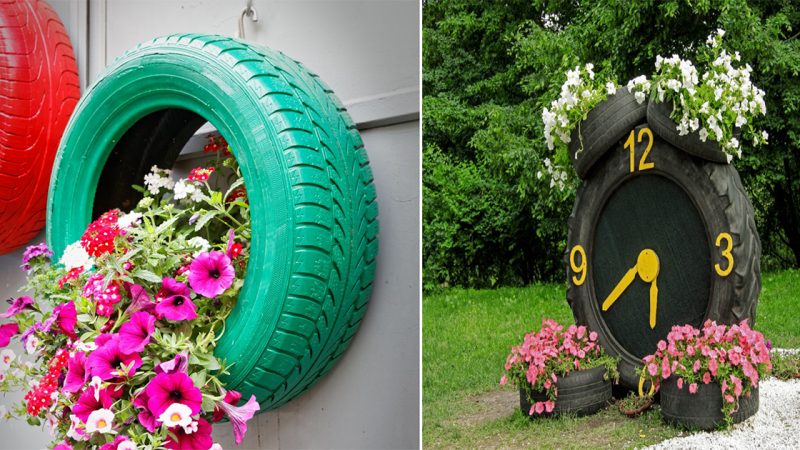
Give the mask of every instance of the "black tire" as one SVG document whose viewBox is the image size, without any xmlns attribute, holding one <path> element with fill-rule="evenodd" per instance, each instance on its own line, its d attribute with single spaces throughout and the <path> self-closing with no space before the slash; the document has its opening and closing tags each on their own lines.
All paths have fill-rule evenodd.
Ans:
<svg viewBox="0 0 800 450">
<path fill-rule="evenodd" d="M 206 119 L 214 125 L 230 145 L 240 165 L 251 207 L 252 240 L 246 280 L 214 353 L 232 365 L 223 380 L 228 389 L 241 391 L 245 398 L 255 393 L 263 411 L 280 406 L 307 390 L 333 368 L 351 342 L 366 311 L 376 267 L 378 223 L 376 193 L 366 151 L 353 122 L 333 92 L 312 72 L 282 53 L 221 35 L 177 34 L 143 43 L 118 58 L 84 95 L 67 127 L 54 168 L 48 206 L 48 240 L 57 256 L 81 235 L 91 217 L 113 207 L 132 207 L 141 196 L 129 186 L 139 182 L 152 164 L 171 168 L 184 143 Z"/>
<path fill-rule="evenodd" d="M 669 424 L 689 429 L 714 430 L 725 423 L 721 409 L 723 400 L 719 383 L 699 384 L 696 394 L 689 394 L 688 385 L 684 384 L 683 389 L 677 389 L 677 381 L 674 377 L 670 377 L 661 384 L 661 409 L 664 420 Z M 758 388 L 754 388 L 751 393 L 750 397 L 741 397 L 739 401 L 738 410 L 732 414 L 733 423 L 739 423 L 754 415 L 759 409 L 759 395 Z"/>
<path fill-rule="evenodd" d="M 520 407 L 523 414 L 533 418 L 541 416 L 550 416 L 556 414 L 573 414 L 579 416 L 594 414 L 608 404 L 612 394 L 611 381 L 604 378 L 608 369 L 602 366 L 587 370 L 575 371 L 566 376 L 559 378 L 557 382 L 558 394 L 553 412 L 549 413 L 529 415 L 531 405 L 539 401 L 543 402 L 549 400 L 545 392 L 539 391 L 533 391 L 529 400 L 525 387 L 520 386 Z"/>
<path fill-rule="evenodd" d="M 670 116 L 673 110 L 673 104 L 664 102 L 649 102 L 647 109 L 647 121 L 652 131 L 671 144 L 680 149 L 690 154 L 709 161 L 728 164 L 727 157 L 716 142 L 708 139 L 705 142 L 701 141 L 697 132 L 692 132 L 686 135 L 680 136 L 677 130 L 677 126 Z"/>
<path fill-rule="evenodd" d="M 591 169 L 598 160 L 635 126 L 643 122 L 647 112 L 647 102 L 639 104 L 631 93 L 624 87 L 620 87 L 616 93 L 590 111 L 586 119 L 578 124 L 571 134 L 571 141 L 569 145 L 569 155 L 576 172 L 580 178 L 585 179 Z"/>
<path fill-rule="evenodd" d="M 760 274 L 761 243 L 755 226 L 753 208 L 744 190 L 738 173 L 732 165 L 711 163 L 679 150 L 656 137 L 652 152 L 659 155 L 658 164 L 650 173 L 666 176 L 681 187 L 692 200 L 704 222 L 709 238 L 709 252 L 718 252 L 712 237 L 723 231 L 730 233 L 733 243 L 731 254 L 737 263 L 727 277 L 711 277 L 709 300 L 704 320 L 708 319 L 727 324 L 737 323 L 747 318 L 753 326 L 756 315 L 756 307 L 761 287 Z M 587 256 L 593 254 L 592 244 L 597 220 L 606 203 L 617 187 L 630 177 L 628 157 L 609 154 L 598 163 L 596 170 L 598 175 L 584 182 L 578 191 L 569 222 L 568 243 L 564 262 L 569 269 L 569 249 L 577 243 L 584 243 Z M 587 275 L 586 282 L 579 286 L 569 283 L 567 298 L 577 323 L 598 332 L 600 343 L 607 352 L 620 358 L 620 383 L 637 390 L 639 378 L 635 370 L 641 366 L 641 360 L 625 350 L 610 332 L 601 315 L 595 293 L 593 277 Z"/>
</svg>

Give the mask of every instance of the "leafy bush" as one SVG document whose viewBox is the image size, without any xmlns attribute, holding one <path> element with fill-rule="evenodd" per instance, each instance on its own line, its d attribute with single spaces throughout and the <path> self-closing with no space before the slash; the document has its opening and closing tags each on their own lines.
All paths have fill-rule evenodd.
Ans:
<svg viewBox="0 0 800 450">
<path fill-rule="evenodd" d="M 768 132 L 771 144 L 754 149 L 745 145 L 743 158 L 735 163 L 756 210 L 756 221 L 763 244 L 763 269 L 772 270 L 799 265 L 800 256 L 800 122 L 794 119 L 800 107 L 800 40 L 793 30 L 800 29 L 800 5 L 764 1 L 718 0 L 699 2 L 623 2 L 612 0 L 586 3 L 561 0 L 482 2 L 475 0 L 426 1 L 423 8 L 423 180 L 424 286 L 428 289 L 442 285 L 487 286 L 563 279 L 563 254 L 574 191 L 558 192 L 536 174 L 546 171 L 545 160 L 553 160 L 553 154 L 545 144 L 540 112 L 557 97 L 567 71 L 582 62 L 594 62 L 598 77 L 625 81 L 641 73 L 651 73 L 657 55 L 677 53 L 697 62 L 696 52 L 709 34 L 719 28 L 727 29 L 726 44 L 740 51 L 742 60 L 753 67 L 752 81 L 766 92 L 767 116 L 758 118 L 753 125 Z"/>
</svg>

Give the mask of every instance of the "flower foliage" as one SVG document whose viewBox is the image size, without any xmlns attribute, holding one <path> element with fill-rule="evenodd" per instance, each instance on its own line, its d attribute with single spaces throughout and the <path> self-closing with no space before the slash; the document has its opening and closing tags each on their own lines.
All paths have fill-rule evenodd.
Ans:
<svg viewBox="0 0 800 450">
<path fill-rule="evenodd" d="M 226 362 L 214 356 L 215 346 L 224 331 L 225 321 L 243 284 L 249 253 L 250 229 L 249 205 L 245 195 L 230 197 L 244 188 L 239 169 L 221 137 L 212 139 L 219 149 L 211 166 L 195 168 L 186 179 L 173 180 L 171 171 L 154 167 L 144 180 L 145 188 L 135 187 L 145 195 L 132 212 L 109 211 L 90 224 L 78 242 L 69 246 L 58 263 L 50 262 L 51 252 L 43 243 L 26 250 L 22 266 L 28 273 L 27 295 L 13 301 L 8 311 L 0 316 L 12 322 L 0 326 L 0 345 L 18 338 L 32 358 L 19 358 L 9 348 L 0 352 L 0 391 L 25 390 L 24 401 L 6 414 L 25 419 L 31 424 L 47 423 L 55 440 L 50 447 L 63 449 L 180 448 L 207 449 L 213 446 L 210 423 L 227 417 L 234 425 L 237 445 L 243 440 L 247 422 L 259 408 L 254 395 L 240 407 L 241 394 L 226 390 L 219 378 L 227 369 Z"/>
<path fill-rule="evenodd" d="M 739 399 L 743 396 L 749 396 L 753 388 L 757 388 L 760 379 L 772 369 L 768 344 L 761 333 L 750 328 L 746 320 L 730 326 L 720 325 L 708 319 L 701 330 L 688 325 L 674 326 L 667 336 L 667 340 L 658 341 L 656 352 L 643 358 L 642 376 L 648 378 L 656 388 L 660 388 L 660 382 L 672 376 L 676 378 L 678 389 L 688 389 L 689 393 L 695 394 L 700 384 L 718 383 L 723 400 L 722 410 L 729 424 L 731 420 L 731 414 L 737 410 Z"/>
<path fill-rule="evenodd" d="M 691 61 L 682 59 L 676 54 L 668 58 L 657 56 L 655 64 L 656 72 L 652 78 L 653 87 L 651 94 L 655 102 L 671 101 L 674 109 L 672 115 L 677 124 L 677 130 L 681 136 L 697 131 L 701 141 L 711 140 L 717 142 L 728 157 L 728 163 L 735 156 L 741 158 L 742 150 L 737 131 L 741 130 L 756 146 L 766 143 L 768 136 L 766 131 L 756 129 L 753 125 L 753 118 L 766 114 L 765 93 L 751 82 L 752 67 L 748 64 L 739 67 L 741 59 L 739 52 L 729 54 L 722 45 L 725 31 L 720 29 L 708 37 L 699 57 L 707 63 L 700 67 L 703 71 L 702 77 L 698 77 L 698 71 Z"/>
<path fill-rule="evenodd" d="M 502 378 L 500 383 L 505 384 L 510 380 L 512 384 L 522 386 L 530 400 L 532 391 L 544 391 L 550 399 L 544 402 L 531 402 L 531 409 L 529 415 L 553 412 L 558 393 L 557 384 L 559 377 L 567 376 L 574 370 L 586 370 L 601 366 L 605 366 L 610 374 L 617 378 L 617 359 L 605 354 L 599 344 L 597 332 L 587 330 L 586 326 L 571 325 L 567 328 L 551 319 L 544 319 L 540 331 L 526 334 L 521 345 L 513 346 L 504 366 L 506 373 Z"/>
</svg>

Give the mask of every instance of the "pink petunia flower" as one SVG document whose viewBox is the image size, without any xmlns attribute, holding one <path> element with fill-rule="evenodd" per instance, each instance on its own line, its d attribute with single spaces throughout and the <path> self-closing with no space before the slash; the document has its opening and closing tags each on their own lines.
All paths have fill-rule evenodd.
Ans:
<svg viewBox="0 0 800 450">
<path fill-rule="evenodd" d="M 128 438 L 130 437 L 123 435 L 117 435 L 112 443 L 106 443 L 99 447 L 99 450 L 135 450 L 137 447 L 135 443 Z"/>
<path fill-rule="evenodd" d="M 56 317 L 56 324 L 63 333 L 73 339 L 77 338 L 75 331 L 75 327 L 77 323 L 77 315 L 74 301 L 70 301 L 54 307 L 53 316 Z"/>
<path fill-rule="evenodd" d="M 157 304 L 155 310 L 159 317 L 174 321 L 187 320 L 193 320 L 196 316 L 195 306 L 189 297 L 190 291 L 186 285 L 171 278 L 164 278 L 162 281 L 162 288 L 156 295 Z"/>
<path fill-rule="evenodd" d="M 128 292 L 131 299 L 131 303 L 126 310 L 126 314 L 132 315 L 133 314 L 140 311 L 152 312 L 156 305 L 145 288 L 137 284 L 125 283 L 124 287 Z"/>
<path fill-rule="evenodd" d="M 98 389 L 90 388 L 83 391 L 79 397 L 76 403 L 72 408 L 72 413 L 79 418 L 83 423 L 87 421 L 91 413 L 97 410 L 105 408 L 110 408 L 114 401 L 111 391 L 107 389 Z"/>
<path fill-rule="evenodd" d="M 156 427 L 156 418 L 147 407 L 147 403 L 149 398 L 145 390 L 143 390 L 133 399 L 133 405 L 140 410 L 137 416 L 140 424 L 151 433 L 155 431 Z"/>
<path fill-rule="evenodd" d="M 187 351 L 183 351 L 175 355 L 173 359 L 161 363 L 155 366 L 154 370 L 156 374 L 163 373 L 170 374 L 176 372 L 188 373 L 188 355 Z"/>
<path fill-rule="evenodd" d="M 175 427 L 170 430 L 176 437 L 169 436 L 164 446 L 170 450 L 191 450 L 210 449 L 214 443 L 211 435 L 212 427 L 205 419 L 199 418 L 197 422 L 197 429 L 189 434 L 182 426 Z"/>
<path fill-rule="evenodd" d="M 711 381 L 711 376 L 709 372 L 705 372 L 703 375 L 702 379 L 704 384 L 709 384 Z"/>
<path fill-rule="evenodd" d="M 193 290 L 204 297 L 213 298 L 219 295 L 231 286 L 235 273 L 230 258 L 221 252 L 217 251 L 200 253 L 192 262 L 189 269 L 189 283 Z"/>
<path fill-rule="evenodd" d="M 19 332 L 19 326 L 15 323 L 11 323 L 0 326 L 0 348 L 5 347 L 10 343 L 11 338 Z"/>
<path fill-rule="evenodd" d="M 252 395 L 246 404 L 240 407 L 229 403 L 225 401 L 219 402 L 214 406 L 221 409 L 233 425 L 234 435 L 236 445 L 240 445 L 247 431 L 247 423 L 260 408 L 255 396 L 256 395 Z"/>
<path fill-rule="evenodd" d="M 53 448 L 53 450 L 73 450 L 73 447 L 66 441 L 62 441 Z"/>
<path fill-rule="evenodd" d="M 223 402 L 235 406 L 237 406 L 242 396 L 240 392 L 234 390 L 225 391 Z M 213 422 L 217 422 L 221 421 L 225 417 L 225 412 L 218 406 L 220 405 L 215 405 L 213 414 L 212 419 Z"/>
<path fill-rule="evenodd" d="M 114 334 L 113 338 L 109 339 L 89 355 L 87 365 L 91 375 L 96 376 L 104 381 L 123 376 L 132 376 L 135 372 L 142 364 L 142 359 L 137 353 L 129 354 L 121 352 L 119 348 L 119 336 Z M 127 373 L 123 371 L 123 366 L 129 367 Z"/>
<path fill-rule="evenodd" d="M 202 395 L 200 390 L 194 385 L 192 380 L 187 374 L 179 372 L 168 374 L 162 373 L 155 376 L 148 384 L 145 389 L 148 398 L 147 402 L 147 406 L 153 416 L 158 417 L 173 403 L 181 403 L 190 407 L 192 411 L 192 415 L 199 414 L 202 401 Z"/>
<path fill-rule="evenodd" d="M 65 392 L 75 393 L 80 391 L 88 380 L 89 378 L 89 374 L 86 369 L 86 355 L 82 352 L 76 352 L 68 361 L 68 368 L 63 388 Z"/>
<path fill-rule="evenodd" d="M 695 394 L 697 391 L 698 387 L 697 383 L 691 383 L 689 386 L 689 390 L 690 394 Z"/>
<path fill-rule="evenodd" d="M 131 316 L 130 320 L 122 325 L 119 332 L 119 348 L 120 352 L 128 354 L 142 352 L 150 341 L 150 337 L 153 333 L 155 329 L 155 317 L 146 312 L 136 312 Z"/>
<path fill-rule="evenodd" d="M 13 300 L 7 311 L 4 313 L 0 314 L 0 318 L 7 318 L 12 317 L 18 314 L 27 308 L 35 302 L 30 296 L 22 296 Z"/>
</svg>

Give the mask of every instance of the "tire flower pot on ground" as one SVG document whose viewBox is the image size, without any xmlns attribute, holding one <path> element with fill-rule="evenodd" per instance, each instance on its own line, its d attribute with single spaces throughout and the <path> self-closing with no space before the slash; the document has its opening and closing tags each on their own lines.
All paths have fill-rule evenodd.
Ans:
<svg viewBox="0 0 800 450">
<path fill-rule="evenodd" d="M 660 402 L 662 415 L 665 421 L 670 424 L 690 429 L 713 430 L 725 425 L 739 423 L 752 416 L 758 411 L 759 403 L 758 388 L 752 388 L 749 393 L 738 398 L 738 407 L 731 413 L 729 421 L 723 411 L 724 400 L 720 384 L 716 382 L 707 384 L 698 383 L 696 392 L 690 393 L 687 385 L 684 384 L 682 389 L 678 388 L 677 377 L 672 376 L 661 383 L 660 394 Z"/>
<path fill-rule="evenodd" d="M 0 0 L 0 116 L 0 254 L 8 253 L 30 241 L 45 226 L 45 212 L 50 173 L 62 133 L 80 96 L 80 90 L 76 61 L 69 37 L 56 12 L 44 0 Z"/>
<path fill-rule="evenodd" d="M 532 417 L 567 413 L 581 415 L 591 414 L 602 408 L 612 396 L 610 377 L 616 377 L 616 359 L 604 354 L 597 341 L 597 333 L 591 332 L 584 326 L 572 325 L 566 328 L 552 320 L 544 319 L 540 331 L 526 334 L 521 345 L 512 347 L 505 365 L 506 374 L 501 378 L 501 386 L 509 382 L 518 387 L 520 394 L 520 406 L 523 414 Z"/>
<path fill-rule="evenodd" d="M 140 182 L 153 166 L 171 168 L 185 143 L 202 124 L 209 121 L 227 141 L 241 169 L 249 203 L 252 233 L 247 274 L 215 353 L 232 365 L 221 377 L 226 387 L 257 398 L 263 410 L 277 407 L 302 394 L 333 368 L 353 339 L 366 310 L 374 279 L 378 229 L 376 193 L 366 151 L 352 120 L 330 88 L 303 65 L 280 52 L 220 35 L 176 34 L 140 44 L 117 59 L 83 96 L 66 130 L 54 167 L 48 202 L 47 238 L 57 258 L 79 237 L 91 219 L 112 208 L 131 209 L 142 196 L 129 186 Z"/>
<path fill-rule="evenodd" d="M 643 358 L 642 376 L 647 379 L 659 390 L 663 417 L 668 423 L 686 428 L 708 430 L 738 423 L 756 413 L 758 409 L 758 383 L 772 368 L 769 349 L 762 334 L 751 329 L 746 321 L 729 326 L 707 321 L 701 330 L 690 326 L 674 326 L 665 340 L 659 341 L 657 352 Z"/>
<path fill-rule="evenodd" d="M 607 374 L 606 366 L 601 366 L 586 370 L 577 370 L 559 378 L 555 385 L 557 394 L 552 411 L 537 414 L 543 416 L 554 414 L 571 414 L 582 416 L 593 414 L 606 406 L 611 398 L 611 382 Z M 530 417 L 536 417 L 536 404 L 543 404 L 546 408 L 550 399 L 546 390 L 532 390 L 529 386 L 519 385 L 520 397 L 520 407 L 522 412 Z"/>
</svg>

